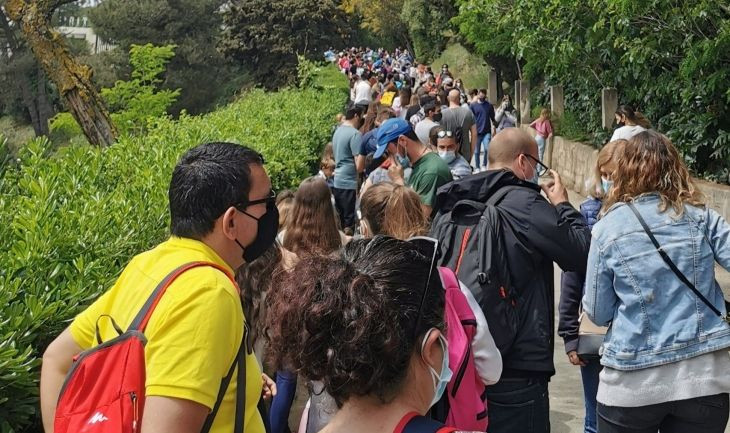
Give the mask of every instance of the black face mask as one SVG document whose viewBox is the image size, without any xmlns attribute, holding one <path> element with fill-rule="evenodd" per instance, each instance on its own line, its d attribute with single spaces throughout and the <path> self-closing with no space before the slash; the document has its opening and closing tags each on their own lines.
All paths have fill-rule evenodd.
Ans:
<svg viewBox="0 0 730 433">
<path fill-rule="evenodd" d="M 255 239 L 249 246 L 245 247 L 236 239 L 235 242 L 242 248 L 243 252 L 242 256 L 246 263 L 251 263 L 263 254 L 274 242 L 278 231 L 279 221 L 279 212 L 274 202 L 267 204 L 267 210 L 265 214 L 259 218 L 253 216 L 242 210 L 242 212 L 257 221 L 257 234 Z"/>
<path fill-rule="evenodd" d="M 618 122 L 617 123 L 617 127 L 621 127 L 625 126 L 625 122 L 621 121 L 620 121 Z"/>
<path fill-rule="evenodd" d="M 436 122 L 440 122 L 442 119 L 442 113 L 437 113 L 433 115 L 433 120 Z"/>
</svg>

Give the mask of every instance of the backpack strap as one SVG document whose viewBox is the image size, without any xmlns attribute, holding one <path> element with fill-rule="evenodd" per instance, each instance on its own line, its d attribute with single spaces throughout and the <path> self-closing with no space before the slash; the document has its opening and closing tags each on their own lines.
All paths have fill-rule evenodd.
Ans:
<svg viewBox="0 0 730 433">
<path fill-rule="evenodd" d="M 510 191 L 515 190 L 523 187 L 516 185 L 508 185 L 500 188 L 490 196 L 486 203 L 488 205 L 494 206 L 496 207 L 501 201 Z"/>
<path fill-rule="evenodd" d="M 438 268 L 444 290 L 448 290 L 450 288 L 454 288 L 460 291 L 460 285 L 457 277 L 454 271 L 447 267 L 440 267 Z"/>
<path fill-rule="evenodd" d="M 393 433 L 451 433 L 457 431 L 457 429 L 453 427 L 447 427 L 435 420 L 419 415 L 415 412 L 411 412 L 403 417 L 398 425 L 394 430 Z"/>
<path fill-rule="evenodd" d="M 237 291 L 241 292 L 233 278 L 225 268 L 217 264 L 210 262 L 203 262 L 201 261 L 185 264 L 177 268 L 170 273 L 159 283 L 133 321 L 128 330 L 135 330 L 143 333 L 155 308 L 168 288 L 180 275 L 189 270 L 194 268 L 206 266 L 213 267 L 221 271 L 230 279 Z"/>
</svg>

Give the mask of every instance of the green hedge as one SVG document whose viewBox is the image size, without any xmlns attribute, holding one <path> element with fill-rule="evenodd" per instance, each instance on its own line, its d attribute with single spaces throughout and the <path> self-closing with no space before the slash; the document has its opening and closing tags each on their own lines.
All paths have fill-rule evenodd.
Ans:
<svg viewBox="0 0 730 433">
<path fill-rule="evenodd" d="M 253 90 L 231 105 L 202 117 L 182 116 L 179 120 L 161 119 L 155 122 L 145 137 L 126 137 L 108 149 L 73 146 L 52 155 L 47 140 L 34 140 L 20 153 L 18 166 L 6 171 L 0 182 L 0 235 L 4 251 L 0 257 L 0 432 L 39 431 L 38 383 L 40 358 L 46 346 L 80 310 L 109 286 L 132 256 L 153 246 L 168 235 L 167 189 L 172 170 L 179 157 L 189 148 L 206 141 L 231 141 L 249 145 L 263 153 L 275 189 L 293 187 L 316 169 L 321 150 L 329 138 L 335 115 L 345 104 L 347 83 L 343 79 L 329 89 L 284 90 L 276 93 Z"/>
</svg>

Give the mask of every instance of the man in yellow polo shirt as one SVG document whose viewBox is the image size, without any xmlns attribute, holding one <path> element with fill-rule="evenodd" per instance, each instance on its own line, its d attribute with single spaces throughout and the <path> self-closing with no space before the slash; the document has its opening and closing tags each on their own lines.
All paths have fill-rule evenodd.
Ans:
<svg viewBox="0 0 730 433">
<path fill-rule="evenodd" d="M 174 170 L 169 189 L 169 197 L 172 237 L 156 247 L 133 258 L 112 288 L 79 315 L 65 331 L 50 344 L 43 357 L 41 381 L 41 406 L 45 432 L 52 432 L 57 399 L 73 357 L 97 344 L 96 325 L 103 342 L 118 336 L 111 321 L 126 330 L 154 289 L 171 271 L 187 263 L 200 261 L 216 263 L 221 269 L 209 266 L 197 267 L 185 272 L 171 284 L 156 307 L 145 331 L 146 398 L 140 433 L 198 433 L 215 404 L 222 381 L 235 361 L 243 336 L 245 321 L 238 292 L 229 276 L 246 261 L 252 261 L 273 243 L 278 227 L 278 213 L 274 204 L 270 181 L 263 167 L 263 160 L 259 154 L 243 146 L 227 143 L 207 143 L 192 149 L 184 155 Z M 262 394 L 262 373 L 251 351 L 246 357 L 245 400 L 243 425 L 245 433 L 264 433 L 264 424 L 257 405 Z M 235 372 L 211 428 L 211 433 L 233 433 L 236 410 L 236 376 Z"/>
</svg>

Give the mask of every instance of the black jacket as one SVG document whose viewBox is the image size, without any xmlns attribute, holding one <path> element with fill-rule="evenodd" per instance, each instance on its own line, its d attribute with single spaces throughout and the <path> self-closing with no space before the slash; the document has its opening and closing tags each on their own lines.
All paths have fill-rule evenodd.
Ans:
<svg viewBox="0 0 730 433">
<path fill-rule="evenodd" d="M 461 199 L 485 201 L 502 186 L 515 185 L 523 187 L 510 191 L 498 205 L 505 226 L 504 239 L 512 285 L 520 292 L 518 305 L 520 318 L 520 329 L 510 352 L 502 354 L 504 367 L 502 377 L 551 376 L 555 374 L 553 361 L 555 308 L 553 262 L 557 263 L 565 271 L 585 272 L 590 242 L 590 231 L 583 216 L 567 202 L 553 206 L 542 196 L 539 186 L 519 179 L 509 170 L 491 170 L 443 186 L 439 191 L 434 207 L 440 212 L 447 212 Z M 497 333 L 499 329 L 489 329 L 492 334 Z"/>
</svg>

